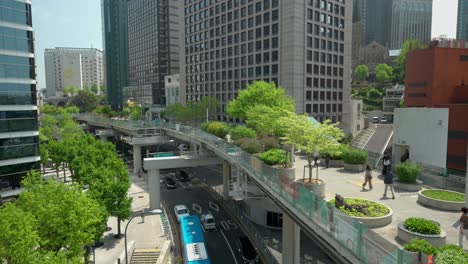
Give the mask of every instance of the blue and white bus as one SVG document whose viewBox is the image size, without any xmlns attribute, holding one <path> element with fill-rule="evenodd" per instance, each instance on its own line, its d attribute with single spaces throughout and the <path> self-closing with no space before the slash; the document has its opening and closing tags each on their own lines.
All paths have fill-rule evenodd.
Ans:
<svg viewBox="0 0 468 264">
<path fill-rule="evenodd" d="M 201 225 L 199 217 L 196 215 L 190 215 L 186 216 L 183 216 L 180 221 L 181 231 L 181 240 L 183 248 L 184 258 L 184 264 L 209 264 L 211 263 L 206 249 L 205 242 Z"/>
</svg>

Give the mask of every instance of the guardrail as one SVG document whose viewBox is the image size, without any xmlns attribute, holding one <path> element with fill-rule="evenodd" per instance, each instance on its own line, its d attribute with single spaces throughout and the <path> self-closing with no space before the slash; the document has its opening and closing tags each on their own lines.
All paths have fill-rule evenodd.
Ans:
<svg viewBox="0 0 468 264">
<path fill-rule="evenodd" d="M 167 123 L 163 123 L 158 127 L 174 134 L 181 133 L 203 143 L 216 153 L 224 158 L 233 166 L 238 166 L 247 173 L 272 197 L 283 202 L 285 208 L 289 208 L 297 214 L 296 216 L 307 220 L 307 225 L 320 229 L 320 233 L 324 235 L 323 240 L 331 239 L 337 252 L 341 252 L 344 248 L 362 263 L 371 264 L 399 264 L 408 263 L 411 258 L 407 253 L 373 231 L 367 228 L 360 223 L 336 212 L 336 208 L 329 206 L 327 202 L 287 176 L 278 174 L 278 170 L 261 162 L 251 155 L 239 149 L 235 146 L 215 136 L 195 128 Z"/>
</svg>

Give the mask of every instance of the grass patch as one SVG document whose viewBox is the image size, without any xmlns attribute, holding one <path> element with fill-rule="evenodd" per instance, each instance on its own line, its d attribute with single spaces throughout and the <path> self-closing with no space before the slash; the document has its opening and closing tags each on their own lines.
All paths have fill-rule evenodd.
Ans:
<svg viewBox="0 0 468 264">
<path fill-rule="evenodd" d="M 449 191 L 439 190 L 426 190 L 421 193 L 428 197 L 435 199 L 447 201 L 463 202 L 465 199 L 465 195 L 461 193 L 447 192 Z"/>
<path fill-rule="evenodd" d="M 386 215 L 390 212 L 389 208 L 381 204 L 371 201 L 363 199 L 355 198 L 345 198 L 346 203 L 350 205 L 366 205 L 367 207 L 368 215 L 366 215 L 362 213 L 355 210 L 351 211 L 347 210 L 343 207 L 338 208 L 347 215 L 357 217 L 382 217 Z M 328 202 L 334 206 L 335 202 L 334 198 Z"/>
</svg>

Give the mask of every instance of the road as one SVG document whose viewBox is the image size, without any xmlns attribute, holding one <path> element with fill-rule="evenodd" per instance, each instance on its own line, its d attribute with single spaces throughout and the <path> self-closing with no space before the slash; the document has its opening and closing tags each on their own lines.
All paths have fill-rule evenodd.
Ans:
<svg viewBox="0 0 468 264">
<path fill-rule="evenodd" d="M 164 204 L 166 205 L 172 220 L 176 221 L 175 215 L 173 209 L 176 204 L 185 204 L 190 210 L 191 214 L 199 215 L 210 212 L 214 217 L 217 224 L 217 231 L 209 231 L 204 233 L 207 250 L 212 263 L 241 264 L 242 260 L 238 250 L 237 240 L 239 236 L 243 235 L 242 231 L 234 220 L 230 218 L 220 205 L 216 203 L 209 193 L 203 189 L 202 183 L 199 179 L 195 178 L 187 183 L 177 181 L 177 188 L 172 190 L 166 189 L 163 183 L 161 186 L 161 198 Z M 174 173 L 170 172 L 165 172 L 160 176 L 165 177 L 171 177 L 175 178 Z"/>
</svg>

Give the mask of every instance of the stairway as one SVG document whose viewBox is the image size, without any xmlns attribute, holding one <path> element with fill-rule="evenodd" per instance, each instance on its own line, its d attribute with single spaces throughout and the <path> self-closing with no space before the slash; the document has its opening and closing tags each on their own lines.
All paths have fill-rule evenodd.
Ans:
<svg viewBox="0 0 468 264">
<path fill-rule="evenodd" d="M 150 264 L 157 263 L 159 257 L 161 252 L 161 250 L 156 248 L 151 248 L 147 249 L 135 249 L 132 256 L 131 261 L 130 259 L 130 264 Z"/>
<path fill-rule="evenodd" d="M 354 138 L 350 145 L 355 148 L 362 149 L 365 147 L 371 137 L 372 137 L 376 130 L 376 126 L 371 124 L 368 128 L 362 131 Z"/>
</svg>

